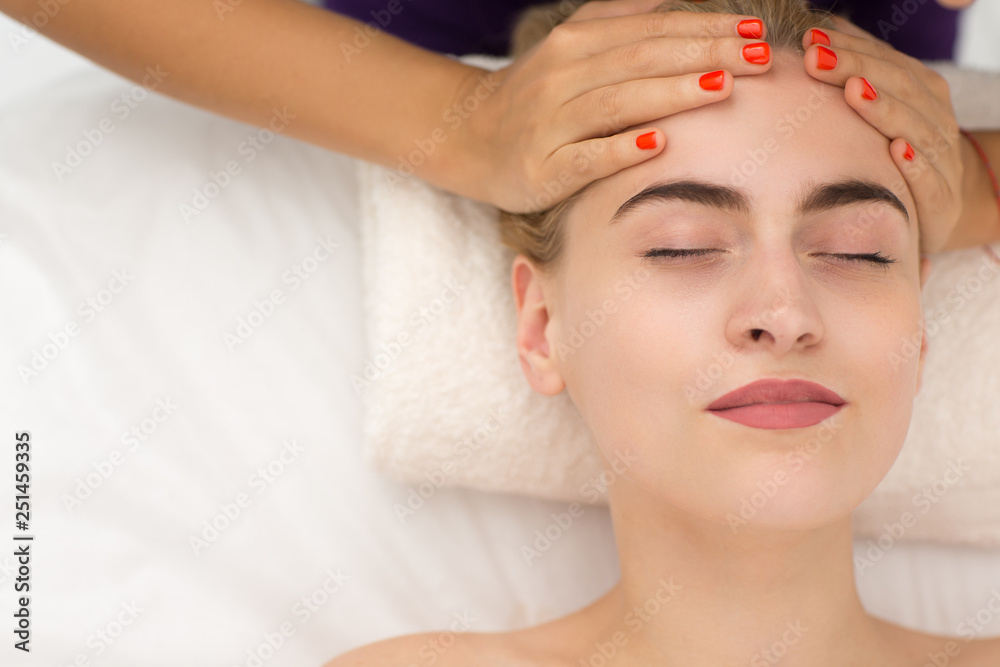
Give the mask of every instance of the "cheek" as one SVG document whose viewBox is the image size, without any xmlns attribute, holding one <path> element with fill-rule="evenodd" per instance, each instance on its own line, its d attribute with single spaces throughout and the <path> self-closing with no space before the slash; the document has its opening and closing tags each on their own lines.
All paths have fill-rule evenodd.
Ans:
<svg viewBox="0 0 1000 667">
<path fill-rule="evenodd" d="M 559 342 L 556 349 L 567 390 L 587 424 L 606 452 L 629 444 L 632 450 L 648 438 L 650 425 L 656 423 L 656 430 L 683 423 L 683 411 L 690 409 L 688 401 L 682 400 L 694 374 L 693 359 L 702 358 L 699 349 L 722 324 L 712 314 L 722 310 L 702 300 L 687 299 L 664 291 L 661 277 L 653 270 L 640 268 L 609 283 L 585 297 L 580 291 L 567 303 L 559 327 Z"/>
<path fill-rule="evenodd" d="M 848 314 L 846 305 L 839 320 L 845 322 L 841 355 L 843 375 L 859 399 L 855 403 L 861 433 L 865 434 L 864 447 L 881 462 L 873 467 L 873 472 L 885 473 L 901 447 L 910 424 L 916 388 L 922 332 L 922 316 L 918 294 L 914 299 L 897 299 L 892 303 L 866 304 L 863 309 L 855 303 Z"/>
<path fill-rule="evenodd" d="M 923 324 L 917 238 L 886 245 L 898 248 L 898 252 L 889 251 L 898 261 L 885 273 L 885 277 L 867 287 L 858 283 L 853 290 L 832 280 L 826 287 L 829 292 L 824 296 L 826 336 L 835 342 L 836 349 L 831 356 L 843 365 L 843 378 L 852 385 L 857 383 L 859 396 L 870 397 L 872 409 L 882 410 L 888 421 L 900 421 L 904 412 L 907 425 L 916 388 Z"/>
</svg>

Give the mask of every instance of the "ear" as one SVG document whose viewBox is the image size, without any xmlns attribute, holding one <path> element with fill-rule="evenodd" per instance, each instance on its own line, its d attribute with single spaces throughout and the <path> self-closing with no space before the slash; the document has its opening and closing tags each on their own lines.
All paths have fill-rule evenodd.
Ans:
<svg viewBox="0 0 1000 667">
<path fill-rule="evenodd" d="M 921 345 L 919 355 L 917 385 L 917 392 L 919 392 L 922 382 L 922 372 L 926 355 L 928 348 L 928 340 L 926 328 L 926 323 L 924 320 L 923 325 Z M 930 273 L 931 263 L 927 256 L 921 256 L 920 261 L 920 285 L 922 290 Z"/>
<path fill-rule="evenodd" d="M 517 333 L 517 349 L 522 370 L 532 388 L 538 393 L 549 396 L 556 395 L 563 391 L 565 385 L 556 360 L 550 352 L 556 347 L 548 340 L 547 333 L 549 329 L 551 304 L 546 301 L 547 297 L 551 299 L 551 292 L 546 294 L 544 276 L 525 255 L 519 253 L 513 262 L 511 276 L 518 316 Z"/>
</svg>

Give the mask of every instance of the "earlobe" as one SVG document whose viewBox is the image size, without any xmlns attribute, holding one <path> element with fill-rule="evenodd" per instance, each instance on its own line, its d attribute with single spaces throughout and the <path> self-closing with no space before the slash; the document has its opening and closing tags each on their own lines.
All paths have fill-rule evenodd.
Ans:
<svg viewBox="0 0 1000 667">
<path fill-rule="evenodd" d="M 919 393 L 922 383 L 922 377 L 928 346 L 928 336 L 926 326 L 926 322 L 923 322 L 922 329 L 921 346 L 919 351 L 916 393 Z"/>
<path fill-rule="evenodd" d="M 517 349 L 522 371 L 534 391 L 544 395 L 557 395 L 564 389 L 565 385 L 555 359 L 551 355 L 552 347 L 547 338 L 550 320 L 550 306 L 547 302 L 542 273 L 523 255 L 519 254 L 513 261 L 511 279 L 517 311 Z"/>
<path fill-rule="evenodd" d="M 919 393 L 922 383 L 922 377 L 923 369 L 928 348 L 928 338 L 926 325 L 926 321 L 922 320 L 922 329 L 921 346 L 919 352 L 917 381 L 916 392 Z M 920 285 L 922 290 L 929 275 L 931 267 L 931 262 L 927 256 L 921 256 L 920 261 Z"/>
<path fill-rule="evenodd" d="M 931 263 L 929 258 L 925 255 L 920 257 L 920 284 L 921 290 L 925 285 L 931 269 Z"/>
</svg>

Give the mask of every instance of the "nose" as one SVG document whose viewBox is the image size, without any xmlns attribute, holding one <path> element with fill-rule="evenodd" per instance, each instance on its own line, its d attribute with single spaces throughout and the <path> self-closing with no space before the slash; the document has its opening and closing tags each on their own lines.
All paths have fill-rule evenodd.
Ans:
<svg viewBox="0 0 1000 667">
<path fill-rule="evenodd" d="M 739 349 L 765 348 L 777 357 L 817 344 L 824 336 L 824 326 L 820 311 L 801 267 L 793 251 L 771 252 L 765 257 L 750 260 L 746 275 L 737 281 L 733 297 L 733 310 L 728 322 L 726 335 L 732 345 Z"/>
</svg>

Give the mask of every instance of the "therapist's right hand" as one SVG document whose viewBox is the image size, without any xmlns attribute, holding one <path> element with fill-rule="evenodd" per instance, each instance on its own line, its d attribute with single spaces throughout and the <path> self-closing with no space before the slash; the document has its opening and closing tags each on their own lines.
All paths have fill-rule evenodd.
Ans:
<svg viewBox="0 0 1000 667">
<path fill-rule="evenodd" d="M 459 100 L 483 100 L 449 138 L 454 179 L 463 181 L 455 191 L 516 214 L 548 209 L 594 181 L 651 158 L 664 150 L 665 138 L 659 129 L 622 130 L 729 97 L 736 76 L 762 73 L 770 69 L 770 49 L 762 40 L 767 28 L 754 16 L 683 12 L 651 12 L 663 0 L 608 0 L 586 2 L 542 40 L 496 73 L 478 69 L 459 90 Z"/>
</svg>

